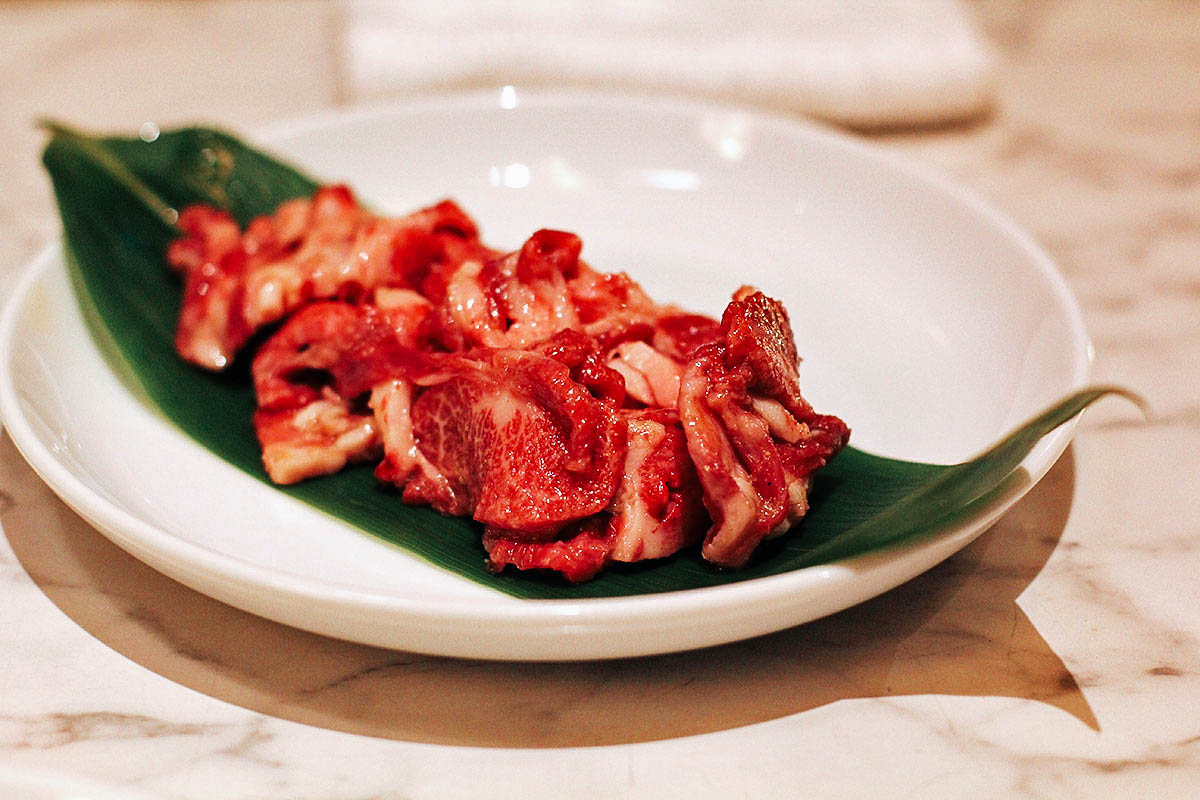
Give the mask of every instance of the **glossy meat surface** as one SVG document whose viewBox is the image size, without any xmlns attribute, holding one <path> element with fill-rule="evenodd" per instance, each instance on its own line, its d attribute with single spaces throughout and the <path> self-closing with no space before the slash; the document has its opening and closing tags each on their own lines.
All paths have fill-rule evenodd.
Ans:
<svg viewBox="0 0 1200 800">
<path fill-rule="evenodd" d="M 255 331 L 314 300 L 370 300 L 378 287 L 424 288 L 467 261 L 480 262 L 495 254 L 479 243 L 475 225 L 459 207 L 448 200 L 403 217 L 388 219 L 377 217 L 363 209 L 346 186 L 321 188 L 311 199 L 292 200 L 282 205 L 273 215 L 256 218 L 242 234 L 227 213 L 205 206 L 188 207 L 180 215 L 178 224 L 184 235 L 168 248 L 167 261 L 185 277 L 184 297 L 175 345 L 182 358 L 215 371 L 227 368 Z"/>
<path fill-rule="evenodd" d="M 721 338 L 695 350 L 680 382 L 679 411 L 688 434 L 688 448 L 704 489 L 704 501 L 713 522 L 701 550 L 708 561 L 728 567 L 744 566 L 762 539 L 785 531 L 807 512 L 810 476 L 846 445 L 850 431 L 839 418 L 815 414 L 800 394 L 797 382 L 798 360 L 788 317 L 781 304 L 752 289 L 742 288 L 723 314 Z"/>
<path fill-rule="evenodd" d="M 436 495 L 405 489 L 407 500 L 425 500 L 444 513 L 472 515 L 479 522 L 522 533 L 526 538 L 548 538 L 570 522 L 598 513 L 610 505 L 619 480 L 624 446 L 624 422 L 614 410 L 571 379 L 568 368 L 558 361 L 527 351 L 504 349 L 489 353 L 491 363 L 477 362 L 425 389 L 412 407 L 412 430 L 425 456 L 449 481 L 452 496 L 447 503 Z"/>
<path fill-rule="evenodd" d="M 512 253 L 500 253 L 481 243 L 475 223 L 449 200 L 400 218 L 381 218 L 363 209 L 345 187 L 328 187 L 309 199 L 291 201 L 241 231 L 227 214 L 207 207 L 186 208 L 179 219 L 183 234 L 167 254 L 186 284 L 176 345 L 183 358 L 219 370 L 264 326 L 279 324 L 253 357 L 252 374 L 259 407 L 254 420 L 267 472 L 275 482 L 290 483 L 331 473 L 357 462 L 375 463 L 376 478 L 398 488 L 404 501 L 471 518 L 483 525 L 488 568 L 547 569 L 572 582 L 585 581 L 616 562 L 663 558 L 702 541 L 702 555 L 719 567 L 742 567 L 765 538 L 782 533 L 806 514 L 812 473 L 843 448 L 850 433 L 840 419 L 815 413 L 799 392 L 797 350 L 783 305 L 750 287 L 741 287 L 718 320 L 655 302 L 625 273 L 601 273 L 581 259 L 582 243 L 576 235 L 543 228 Z"/>
</svg>

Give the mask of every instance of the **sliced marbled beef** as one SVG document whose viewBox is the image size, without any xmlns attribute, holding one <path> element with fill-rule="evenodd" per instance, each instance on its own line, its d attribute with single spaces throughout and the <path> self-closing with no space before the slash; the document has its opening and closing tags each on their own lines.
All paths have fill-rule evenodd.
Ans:
<svg viewBox="0 0 1200 800">
<path fill-rule="evenodd" d="M 176 349 L 183 358 L 207 369 L 220 370 L 228 366 L 257 329 L 279 320 L 307 302 L 324 299 L 369 301 L 379 286 L 421 288 L 466 261 L 482 261 L 496 254 L 479 243 L 475 223 L 456 205 L 448 200 L 399 218 L 380 218 L 363 209 L 344 185 L 322 188 L 310 199 L 296 199 L 283 204 L 274 214 L 254 219 L 243 233 L 228 214 L 208 206 L 192 206 L 181 211 L 178 224 L 184 235 L 170 245 L 167 261 L 185 277 L 184 297 L 176 338 Z"/>
<path fill-rule="evenodd" d="M 285 484 L 336 472 L 348 463 L 380 457 L 382 448 L 375 414 L 360 401 L 367 392 L 385 381 L 401 367 L 411 370 L 418 364 L 429 366 L 430 358 L 416 349 L 417 333 L 428 310 L 429 302 L 408 290 L 394 290 L 387 295 L 388 307 L 325 302 L 310 304 L 295 314 L 260 348 L 251 366 L 258 404 L 254 417 L 256 433 L 263 450 L 264 465 L 273 481 Z"/>
<path fill-rule="evenodd" d="M 727 308 L 722 319 L 722 338 L 695 349 L 681 380 L 679 411 L 688 438 L 688 448 L 704 490 L 704 503 L 714 523 L 704 539 L 703 557 L 722 566 L 744 566 L 761 540 L 784 531 L 807 513 L 811 473 L 829 460 L 845 445 L 850 431 L 839 418 L 815 414 L 800 393 L 797 381 L 798 360 L 789 321 L 781 304 L 748 287 L 742 287 Z"/>
<path fill-rule="evenodd" d="M 607 509 L 619 483 L 625 443 L 624 420 L 610 404 L 598 399 L 570 376 L 570 368 L 556 360 L 530 351 L 499 348 L 487 353 L 488 361 L 476 361 L 426 387 L 412 405 L 412 431 L 423 454 L 449 483 L 451 496 L 427 490 L 420 477 L 405 486 L 405 499 L 411 502 L 426 501 L 446 514 L 469 514 L 482 523 L 533 537 L 550 538 L 568 523 Z"/>
<path fill-rule="evenodd" d="M 747 286 L 740 288 L 718 321 L 655 302 L 625 273 L 601 273 L 581 260 L 581 240 L 570 232 L 538 230 L 517 250 L 505 255 L 481 243 L 474 222 L 449 200 L 400 218 L 382 218 L 364 210 L 345 187 L 326 187 L 309 199 L 291 201 L 242 231 L 227 213 L 201 206 L 185 209 L 178 222 L 185 235 L 172 244 L 167 258 L 186 280 L 176 345 L 184 358 L 211 369 L 222 369 L 261 326 L 284 320 L 255 356 L 252 371 L 259 406 L 253 418 L 269 475 L 283 484 L 337 471 L 350 462 L 379 460 L 374 474 L 401 489 L 403 500 L 480 521 L 489 568 L 548 569 L 573 582 L 588 580 L 609 564 L 666 557 L 703 538 L 703 557 L 721 566 L 743 566 L 763 539 L 786 530 L 807 512 L 811 476 L 845 445 L 849 431 L 839 418 L 816 414 L 798 389 L 798 357 L 787 313 L 780 303 Z"/>
</svg>

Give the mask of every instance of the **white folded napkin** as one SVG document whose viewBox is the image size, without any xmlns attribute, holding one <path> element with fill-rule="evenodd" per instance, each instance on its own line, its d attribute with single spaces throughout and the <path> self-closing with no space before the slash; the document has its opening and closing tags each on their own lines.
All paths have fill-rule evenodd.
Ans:
<svg viewBox="0 0 1200 800">
<path fill-rule="evenodd" d="M 421 91 L 468 87 L 599 86 L 672 91 L 730 99 L 804 113 L 853 126 L 925 125 L 970 117 L 986 108 L 992 91 L 992 57 L 956 0 L 712 0 L 433 0 L 343 0 L 345 57 L 350 99 L 393 97 Z"/>
</svg>

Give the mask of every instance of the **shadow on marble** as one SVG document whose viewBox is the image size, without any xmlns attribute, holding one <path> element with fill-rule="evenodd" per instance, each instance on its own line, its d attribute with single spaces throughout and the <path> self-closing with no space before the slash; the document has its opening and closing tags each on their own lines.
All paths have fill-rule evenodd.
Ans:
<svg viewBox="0 0 1200 800">
<path fill-rule="evenodd" d="M 72 620 L 120 654 L 179 684 L 264 714 L 345 732 L 418 742 L 491 747 L 568 747 L 640 742 L 725 730 L 797 714 L 841 700 L 926 694 L 1028 698 L 1053 705 L 1096 730 L 1099 726 L 1077 682 L 1015 603 L 1057 546 L 1074 497 L 1074 461 L 1070 450 L 1024 500 L 971 546 L 918 578 L 871 601 L 808 625 L 744 642 L 694 652 L 628 660 L 587 663 L 512 664 L 437 658 L 347 643 L 283 626 L 224 605 L 162 576 L 117 548 L 58 501 L 22 462 L 6 437 L 0 439 L 0 481 L 11 498 L 1 520 L 15 554 L 46 595 Z"/>
</svg>

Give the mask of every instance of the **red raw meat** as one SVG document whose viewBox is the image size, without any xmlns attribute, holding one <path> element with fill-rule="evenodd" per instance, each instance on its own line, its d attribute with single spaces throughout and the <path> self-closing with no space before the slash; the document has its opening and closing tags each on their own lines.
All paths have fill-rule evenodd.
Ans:
<svg viewBox="0 0 1200 800">
<path fill-rule="evenodd" d="M 264 465 L 273 481 L 284 484 L 340 470 L 346 463 L 377 457 L 379 450 L 378 422 L 368 408 L 355 408 L 360 397 L 391 375 L 401 365 L 428 364 L 430 357 L 415 349 L 416 333 L 430 306 L 416 294 L 399 290 L 410 296 L 390 307 L 324 302 L 308 305 L 294 315 L 258 350 L 252 368 L 259 408 L 254 415 L 255 430 L 264 452 Z"/>
<path fill-rule="evenodd" d="M 806 513 L 810 474 L 834 456 L 845 445 L 850 432 L 840 418 L 816 415 L 800 394 L 797 382 L 798 359 L 788 318 L 780 303 L 744 286 L 725 310 L 722 322 L 723 339 L 700 347 L 693 353 L 681 382 L 679 409 L 688 437 L 688 448 L 704 490 L 704 502 L 714 522 L 701 549 L 706 559 L 723 566 L 742 567 L 763 538 L 784 532 Z"/>
<path fill-rule="evenodd" d="M 664 409 L 649 409 L 644 411 L 627 412 L 627 446 L 620 487 L 614 500 L 610 528 L 614 536 L 612 560 L 628 562 L 666 557 L 695 542 L 701 537 L 707 521 L 696 471 L 689 456 L 678 414 Z"/>
<path fill-rule="evenodd" d="M 354 306 L 335 302 L 324 302 L 308 305 L 292 316 L 259 350 L 253 362 L 252 369 L 259 406 L 268 408 L 295 407 L 322 396 L 324 388 L 329 387 L 340 397 L 352 401 L 403 368 L 407 372 L 433 370 L 433 358 L 418 349 L 418 331 L 430 306 L 416 295 L 415 301 L 407 305 L 386 309 L 371 305 Z"/>
<path fill-rule="evenodd" d="M 568 582 L 577 584 L 592 579 L 608 564 L 614 545 L 614 534 L 606 528 L 604 517 L 591 517 L 575 526 L 561 538 L 547 541 L 528 540 L 494 527 L 485 528 L 482 543 L 489 556 L 488 568 L 497 573 L 510 565 L 522 570 L 539 569 L 559 572 Z"/>
<path fill-rule="evenodd" d="M 371 414 L 354 412 L 338 397 L 311 401 L 303 407 L 274 410 L 261 408 L 254 413 L 256 435 L 262 448 L 264 465 L 273 482 L 287 484 L 339 471 L 349 463 L 375 460 L 383 454 L 375 417 Z"/>
<path fill-rule="evenodd" d="M 356 302 L 369 300 L 379 286 L 413 287 L 440 279 L 432 274 L 457 268 L 463 260 L 490 258 L 494 253 L 478 242 L 476 226 L 456 204 L 446 201 L 398 219 L 378 218 L 361 208 L 345 186 L 321 188 L 311 200 L 301 199 L 286 202 L 273 215 L 256 218 L 239 237 L 236 224 L 226 213 L 202 205 L 184 208 L 177 223 L 185 235 L 171 244 L 167 254 L 168 262 L 185 275 L 184 299 L 175 345 L 182 358 L 215 371 L 226 368 L 257 328 L 278 320 L 312 300 L 341 299 Z"/>
<path fill-rule="evenodd" d="M 401 218 L 381 219 L 361 208 L 346 187 L 327 187 L 308 200 L 293 200 L 241 231 L 226 213 L 199 205 L 183 210 L 179 223 L 185 235 L 171 245 L 167 259 L 186 279 L 176 347 L 185 358 L 213 370 L 226 366 L 260 326 L 284 320 L 255 356 L 251 369 L 259 406 L 253 418 L 269 475 L 284 484 L 335 471 L 352 462 L 381 458 L 374 474 L 402 491 L 403 500 L 482 522 L 489 567 L 550 570 L 575 583 L 592 578 L 608 564 L 666 557 L 702 539 L 704 557 L 720 566 L 743 566 L 763 539 L 784 532 L 807 512 L 811 476 L 844 446 L 850 432 L 839 418 L 816 414 L 799 392 L 797 350 L 784 306 L 750 287 L 739 288 L 719 321 L 653 302 L 628 275 L 600 273 L 580 259 L 582 243 L 574 234 L 545 229 L 535 233 L 516 251 L 503 255 L 481 243 L 473 221 L 449 200 Z"/>
<path fill-rule="evenodd" d="M 567 292 L 567 278 L 577 272 L 581 243 L 577 236 L 557 231 L 541 230 L 532 235 L 520 250 L 481 263 L 466 262 L 450 276 L 433 320 L 433 335 L 442 346 L 453 351 L 478 347 L 527 347 L 545 340 L 562 329 L 579 327 L 579 318 Z"/>
<path fill-rule="evenodd" d="M 550 538 L 567 523 L 607 509 L 617 488 L 624 451 L 624 424 L 617 411 L 571 379 L 569 368 L 556 360 L 528 351 L 505 349 L 488 352 L 489 361 L 479 361 L 425 389 L 412 406 L 412 429 L 422 452 L 451 485 L 450 500 L 431 490 L 419 479 L 408 484 L 404 494 L 406 501 L 425 501 L 446 514 L 471 514 L 480 522 L 533 537 Z"/>
</svg>

